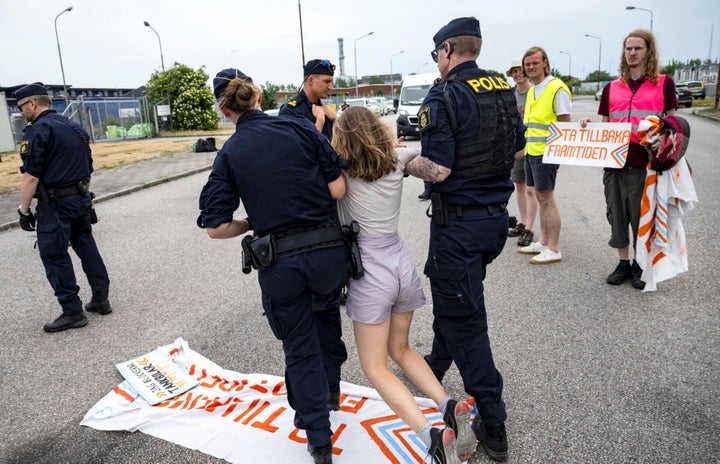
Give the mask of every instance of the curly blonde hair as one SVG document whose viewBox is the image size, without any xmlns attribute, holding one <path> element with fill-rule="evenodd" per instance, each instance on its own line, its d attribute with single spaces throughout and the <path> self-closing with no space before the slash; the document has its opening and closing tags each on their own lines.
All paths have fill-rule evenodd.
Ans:
<svg viewBox="0 0 720 464">
<path fill-rule="evenodd" d="M 334 124 L 332 145 L 341 159 L 349 160 L 348 176 L 352 178 L 359 178 L 367 182 L 372 182 L 394 171 L 397 165 L 397 156 L 395 152 L 395 139 L 391 128 L 380 120 L 378 116 L 368 108 L 361 106 L 352 106 L 343 111 L 340 116 Z"/>
<path fill-rule="evenodd" d="M 625 58 L 625 46 L 628 38 L 634 37 L 642 39 L 645 43 L 647 48 L 646 61 L 645 78 L 654 84 L 658 84 L 658 77 L 660 68 L 658 55 L 658 51 L 655 38 L 651 31 L 642 29 L 636 29 L 628 34 L 623 41 L 619 70 L 620 77 L 624 83 L 628 84 L 631 80 L 629 67 Z"/>
</svg>

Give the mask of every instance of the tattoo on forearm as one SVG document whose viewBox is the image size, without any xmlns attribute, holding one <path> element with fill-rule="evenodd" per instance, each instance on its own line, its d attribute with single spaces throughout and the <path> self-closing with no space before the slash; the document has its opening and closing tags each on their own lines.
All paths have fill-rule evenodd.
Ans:
<svg viewBox="0 0 720 464">
<path fill-rule="evenodd" d="M 429 158 L 423 157 L 417 157 L 406 166 L 406 172 L 414 177 L 418 177 L 424 180 L 435 181 L 442 181 L 446 177 L 442 174 L 447 170 L 433 162 Z"/>
</svg>

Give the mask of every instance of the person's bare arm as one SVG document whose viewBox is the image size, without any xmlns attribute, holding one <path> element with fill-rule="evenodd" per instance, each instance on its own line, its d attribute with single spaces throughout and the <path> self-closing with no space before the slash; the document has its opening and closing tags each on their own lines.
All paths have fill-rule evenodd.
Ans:
<svg viewBox="0 0 720 464">
<path fill-rule="evenodd" d="M 341 174 L 335 181 L 329 183 L 328 186 L 332 199 L 339 200 L 344 197 L 346 190 L 346 181 L 344 175 Z"/>
<path fill-rule="evenodd" d="M 445 167 L 437 164 L 426 157 L 418 156 L 408 163 L 405 168 L 405 173 L 426 180 L 436 182 L 442 182 L 450 175 L 451 169 Z"/>
<path fill-rule="evenodd" d="M 251 229 L 248 220 L 244 219 L 237 220 L 235 219 L 229 222 L 224 223 L 215 228 L 207 228 L 206 230 L 209 237 L 215 239 L 224 239 L 233 238 L 246 233 Z"/>
</svg>

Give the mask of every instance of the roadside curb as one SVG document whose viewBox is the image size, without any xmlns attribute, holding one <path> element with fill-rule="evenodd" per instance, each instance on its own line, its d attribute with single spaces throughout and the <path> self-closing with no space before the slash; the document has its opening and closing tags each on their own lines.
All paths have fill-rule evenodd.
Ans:
<svg viewBox="0 0 720 464">
<path fill-rule="evenodd" d="M 162 178 L 152 181 L 144 183 L 116 192 L 97 197 L 93 201 L 94 204 L 130 194 L 140 190 L 155 186 L 185 177 L 200 173 L 211 169 L 213 165 L 209 165 L 193 169 L 176 174 L 162 177 Z M 0 225 L 0 232 L 14 228 L 19 227 L 19 221 L 14 221 Z"/>
</svg>

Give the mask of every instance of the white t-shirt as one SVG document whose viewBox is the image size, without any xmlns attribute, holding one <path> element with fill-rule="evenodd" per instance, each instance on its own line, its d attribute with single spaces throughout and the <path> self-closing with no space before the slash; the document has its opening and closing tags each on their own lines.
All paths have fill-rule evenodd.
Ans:
<svg viewBox="0 0 720 464">
<path fill-rule="evenodd" d="M 346 177 L 347 183 L 345 197 L 338 202 L 338 212 L 340 221 L 343 225 L 347 225 L 353 220 L 357 221 L 360 226 L 359 237 L 368 237 L 381 236 L 398 232 L 399 216 L 405 164 L 420 154 L 420 148 L 415 148 L 404 147 L 395 149 L 399 160 L 394 171 L 373 182 L 367 182 L 361 179 Z"/>
<path fill-rule="evenodd" d="M 569 95 L 563 88 L 556 93 L 553 106 L 555 110 L 555 115 L 570 115 L 572 112 L 572 107 Z M 534 86 L 535 88 L 534 92 L 535 100 L 537 100 L 546 87 L 549 81 L 555 78 L 554 76 L 550 75 L 545 78 L 542 82 Z"/>
</svg>

